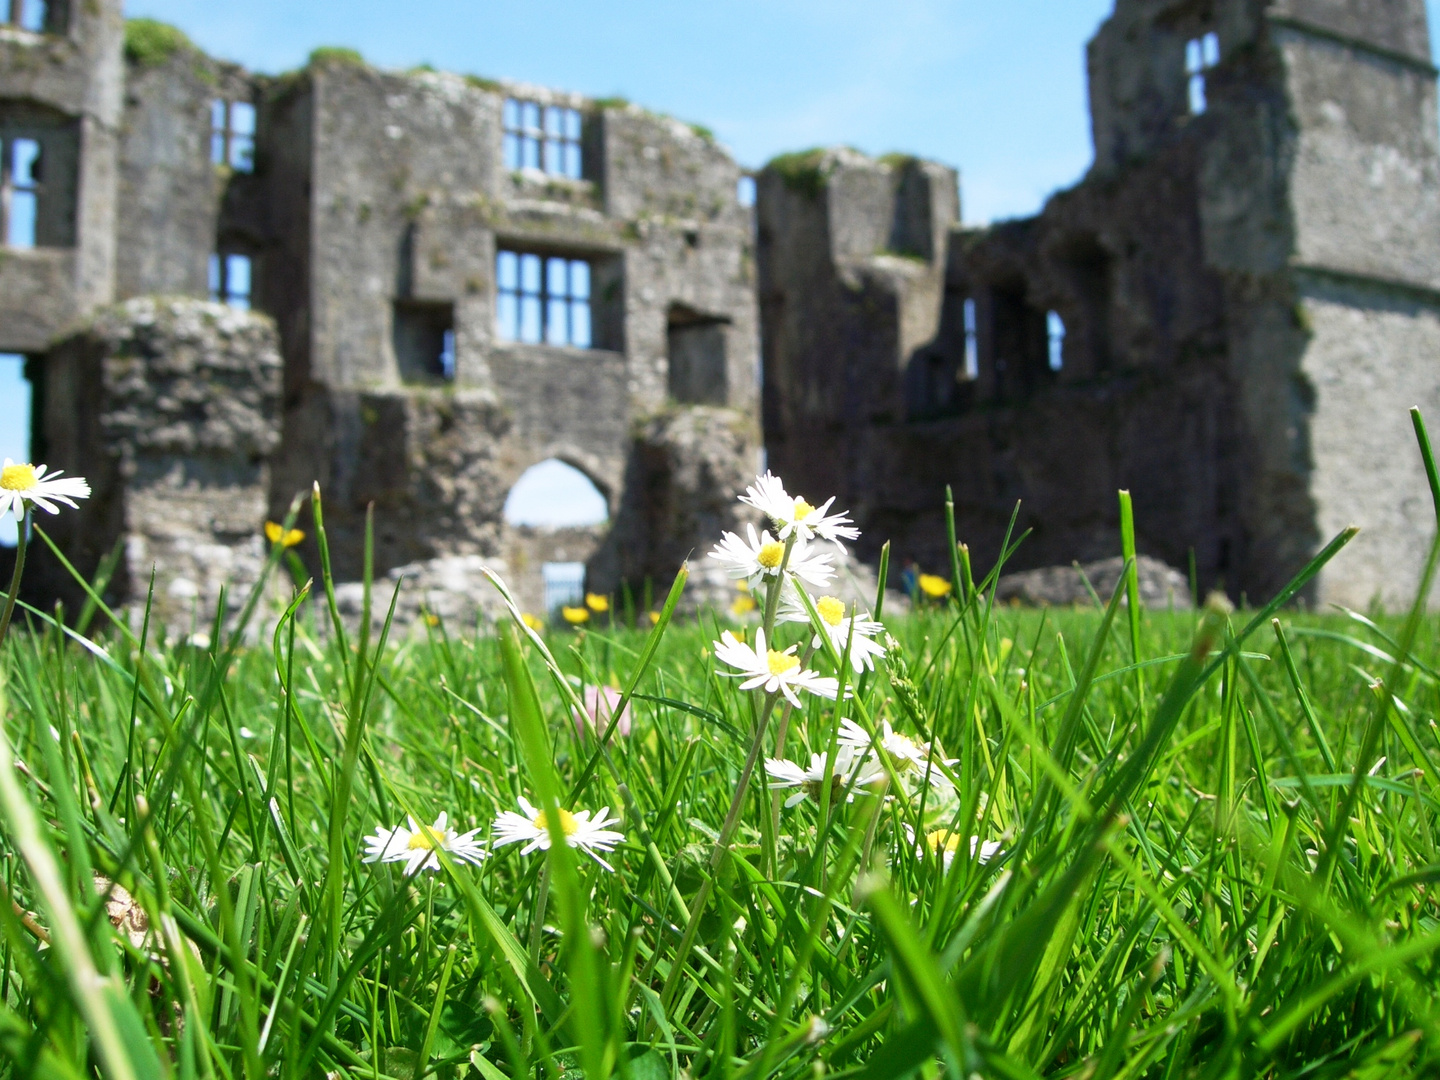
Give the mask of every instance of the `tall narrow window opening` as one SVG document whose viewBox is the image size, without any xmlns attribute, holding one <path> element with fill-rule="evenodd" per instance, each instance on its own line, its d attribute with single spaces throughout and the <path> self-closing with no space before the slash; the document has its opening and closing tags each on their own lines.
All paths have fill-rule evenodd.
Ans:
<svg viewBox="0 0 1440 1080">
<path fill-rule="evenodd" d="M 543 106 L 536 102 L 507 97 L 503 107 L 503 155 L 506 168 L 513 170 L 534 169 L 552 175 L 579 179 L 582 174 L 582 151 L 581 147 L 582 119 L 578 110 L 559 106 Z"/>
<path fill-rule="evenodd" d="M 966 379 L 975 380 L 979 375 L 978 339 L 976 303 L 973 298 L 968 298 L 964 301 L 963 310 L 964 348 L 963 372 Z"/>
<path fill-rule="evenodd" d="M 1066 331 L 1064 321 L 1058 312 L 1052 310 L 1047 312 L 1046 318 L 1048 349 L 1048 364 L 1051 371 L 1059 372 L 1062 368 L 1064 363 L 1064 346 Z"/>
<path fill-rule="evenodd" d="M 740 177 L 737 186 L 737 201 L 741 207 L 749 208 L 754 206 L 756 199 L 756 182 L 754 177 L 749 175 Z"/>
<path fill-rule="evenodd" d="M 214 99 L 211 108 L 212 127 L 211 156 L 213 164 L 226 165 L 239 172 L 253 172 L 256 128 L 256 111 L 253 103 Z"/>
<path fill-rule="evenodd" d="M 0 459 L 10 458 L 16 461 L 32 461 L 31 423 L 32 419 L 32 387 L 25 374 L 25 356 L 13 354 L 0 354 Z M 17 522 L 10 514 L 0 517 L 0 546 L 13 547 L 17 542 Z"/>
<path fill-rule="evenodd" d="M 1212 31 L 1199 38 L 1188 40 L 1186 51 L 1186 67 L 1188 78 L 1188 101 L 1191 115 L 1201 115 L 1207 110 L 1206 81 L 1207 73 L 1219 64 L 1220 50 L 1218 35 Z"/>
<path fill-rule="evenodd" d="M 36 246 L 37 227 L 41 189 L 42 154 L 40 141 L 28 138 L 16 138 L 0 143 L 0 216 L 5 246 L 16 248 L 32 248 Z"/>
<path fill-rule="evenodd" d="M 504 341 L 589 348 L 592 344 L 591 300 L 591 265 L 585 260 L 506 250 L 497 252 L 496 272 L 497 290 L 497 336 Z"/>
<path fill-rule="evenodd" d="M 451 381 L 455 378 L 456 358 L 454 320 L 454 305 L 450 303 L 398 301 L 393 309 L 392 342 L 401 379 L 407 382 Z"/>
<path fill-rule="evenodd" d="M 0 0 L 0 4 L 4 5 L 0 10 L 9 16 L 3 21 L 24 30 L 39 33 L 47 31 L 50 18 L 50 5 L 44 0 Z"/>
<path fill-rule="evenodd" d="M 238 309 L 247 310 L 251 308 L 252 280 L 252 261 L 249 256 L 231 252 L 221 252 L 210 256 L 209 275 L 210 299 Z"/>
</svg>

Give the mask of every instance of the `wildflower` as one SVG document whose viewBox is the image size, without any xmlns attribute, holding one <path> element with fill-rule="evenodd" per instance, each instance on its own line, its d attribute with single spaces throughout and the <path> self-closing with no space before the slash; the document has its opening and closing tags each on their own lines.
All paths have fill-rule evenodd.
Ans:
<svg viewBox="0 0 1440 1080">
<path fill-rule="evenodd" d="M 578 732 L 583 735 L 587 728 L 601 734 L 610 726 L 612 716 L 622 696 L 620 691 L 610 687 L 586 686 L 583 693 L 584 710 L 572 706 L 572 712 Z M 628 702 L 620 713 L 615 729 L 621 736 L 629 736 L 631 729 L 631 708 Z"/>
<path fill-rule="evenodd" d="M 776 525 L 780 540 L 786 540 L 793 534 L 806 542 L 818 537 L 838 544 L 841 539 L 855 539 L 860 535 L 846 514 L 825 515 L 834 501 L 833 497 L 817 508 L 800 497 L 788 496 L 780 479 L 767 471 L 750 486 L 740 500 L 759 509 Z"/>
<path fill-rule="evenodd" d="M 952 583 L 945 578 L 929 574 L 920 574 L 918 578 L 918 585 L 922 593 L 929 597 L 937 599 L 948 596 L 952 590 Z"/>
<path fill-rule="evenodd" d="M 622 833 L 608 830 L 606 826 L 618 823 L 620 818 L 608 818 L 608 805 L 592 817 L 588 809 L 572 813 L 563 807 L 558 809 L 561 830 L 569 847 L 582 850 L 607 870 L 614 870 L 597 852 L 610 852 L 616 844 L 625 840 Z M 522 813 L 504 811 L 497 816 L 493 825 L 494 838 L 493 843 L 496 847 L 519 842 L 527 842 L 520 854 L 529 854 L 537 850 L 548 850 L 552 844 L 546 814 L 522 797 L 518 801 Z"/>
<path fill-rule="evenodd" d="M 489 855 L 474 838 L 479 829 L 459 833 L 449 830 L 447 813 L 442 811 L 431 826 L 418 825 L 412 817 L 407 817 L 408 827 L 399 826 L 390 831 L 378 826 L 374 836 L 365 837 L 366 853 L 362 861 L 369 863 L 386 862 L 404 862 L 407 876 L 422 870 L 439 871 L 440 864 L 436 850 L 443 849 L 454 860 L 477 864 Z"/>
<path fill-rule="evenodd" d="M 0 473 L 0 515 L 10 511 L 17 521 L 24 516 L 26 504 L 33 504 L 53 515 L 59 512 L 56 502 L 78 509 L 74 500 L 88 498 L 92 492 L 88 483 L 81 477 L 62 477 L 59 470 L 47 475 L 47 465 L 16 464 L 9 458 L 5 458 Z"/>
<path fill-rule="evenodd" d="M 959 759 L 932 758 L 931 744 L 918 742 L 903 734 L 894 731 L 889 721 L 884 720 L 876 747 L 890 757 L 897 772 L 924 775 L 928 772 L 930 786 L 937 788 L 953 788 L 953 784 L 940 768 L 940 763 L 952 768 Z M 863 751 L 871 747 L 871 736 L 852 720 L 846 718 L 841 721 L 838 743 Z"/>
<path fill-rule="evenodd" d="M 873 669 L 874 659 L 885 655 L 885 648 L 871 638 L 885 630 L 882 624 L 868 619 L 868 614 L 857 618 L 848 617 L 843 602 L 832 596 L 824 596 L 814 603 L 822 625 L 838 653 L 843 656 L 848 640 L 850 644 L 850 663 L 857 674 L 868 668 Z M 782 597 L 778 618 L 786 622 L 809 622 L 810 616 L 796 594 Z M 823 641 L 817 633 L 812 642 L 812 647 L 819 649 Z M 851 636 L 852 622 L 854 629 L 853 640 Z"/>
<path fill-rule="evenodd" d="M 608 596 L 592 593 L 587 593 L 585 597 L 585 605 L 590 611 L 598 614 L 610 611 L 610 602 Z"/>
<path fill-rule="evenodd" d="M 797 788 L 796 792 L 785 801 L 787 809 L 810 797 L 819 800 L 826 777 L 828 753 L 811 754 L 810 766 L 806 767 L 798 763 L 784 759 L 767 759 L 765 767 L 771 789 Z M 857 755 L 853 747 L 843 745 L 837 748 L 835 766 L 831 772 L 832 798 L 836 798 L 857 771 L 863 769 L 856 786 L 864 786 L 881 778 L 883 774 L 872 768 L 865 767 L 863 757 Z"/>
<path fill-rule="evenodd" d="M 746 524 L 748 541 L 735 533 L 725 532 L 720 543 L 710 552 L 710 557 L 723 564 L 730 577 L 754 582 L 775 578 L 780 572 L 785 546 L 768 532 L 757 534 L 753 524 Z M 834 575 L 827 552 L 811 549 L 803 540 L 797 539 L 785 568 L 798 577 L 817 587 L 825 587 Z"/>
<path fill-rule="evenodd" d="M 941 857 L 943 867 L 946 871 L 951 867 L 956 853 L 959 849 L 962 838 L 960 834 L 945 828 L 938 828 L 926 834 L 923 845 L 916 843 L 916 854 L 921 855 L 926 848 L 933 854 Z M 1002 847 L 999 841 L 981 841 L 975 836 L 970 836 L 969 841 L 970 858 L 976 859 L 978 850 L 978 861 L 982 866 L 1003 853 Z M 912 828 L 906 824 L 905 828 L 911 842 L 915 844 L 915 834 Z"/>
<path fill-rule="evenodd" d="M 741 641 L 730 631 L 725 631 L 720 641 L 714 643 L 716 658 L 738 670 L 736 676 L 745 678 L 739 689 L 746 690 L 762 686 L 767 693 L 781 692 L 794 706 L 800 704 L 796 689 L 803 689 L 815 695 L 834 699 L 839 691 L 837 679 L 819 675 L 802 667 L 800 659 L 793 655 L 796 647 L 792 645 L 782 652 L 767 648 L 764 629 L 756 629 L 754 648 Z"/>
<path fill-rule="evenodd" d="M 545 628 L 545 622 L 538 617 L 530 613 L 526 612 L 521 614 L 521 620 L 524 625 L 530 629 L 538 632 Z"/>
<path fill-rule="evenodd" d="M 658 625 L 661 617 L 660 613 L 655 611 L 650 611 L 648 614 L 651 625 Z"/>
<path fill-rule="evenodd" d="M 427 627 L 439 627 L 441 620 L 439 616 L 430 612 L 424 612 L 424 617 Z"/>
<path fill-rule="evenodd" d="M 587 622 L 591 616 L 588 608 L 579 606 L 574 607 L 570 606 L 562 606 L 561 613 L 564 620 L 571 625 L 579 625 Z"/>
<path fill-rule="evenodd" d="M 752 594 L 747 591 L 736 596 L 730 607 L 731 613 L 737 617 L 742 617 L 754 613 L 757 609 L 757 604 Z"/>
<path fill-rule="evenodd" d="M 273 545 L 278 543 L 288 549 L 296 546 L 304 540 L 306 535 L 302 530 L 293 528 L 286 531 L 279 523 L 267 521 L 264 526 L 264 533 L 269 543 Z"/>
</svg>

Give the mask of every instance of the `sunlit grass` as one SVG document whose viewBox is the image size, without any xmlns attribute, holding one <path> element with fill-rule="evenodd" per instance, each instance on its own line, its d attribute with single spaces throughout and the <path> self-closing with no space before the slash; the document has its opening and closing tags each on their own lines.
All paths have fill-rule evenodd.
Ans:
<svg viewBox="0 0 1440 1080">
<path fill-rule="evenodd" d="M 945 590 L 918 614 L 887 619 L 888 656 L 859 674 L 808 625 L 777 623 L 774 635 L 854 692 L 846 701 L 740 692 L 714 654 L 729 613 L 673 623 L 673 599 L 653 629 L 591 621 L 583 630 L 420 625 L 412 633 L 346 634 L 321 582 L 266 621 L 273 635 L 217 627 L 205 648 L 158 641 L 159 629 L 97 619 L 87 638 L 32 610 L 3 645 L 0 874 L 13 902 L 0 902 L 0 1066 L 13 1076 L 364 1077 L 812 1076 L 1357 1076 L 1426 1073 L 1440 1056 L 1435 997 L 1437 784 L 1440 622 L 1273 610 L 1129 613 L 1116 596 L 1107 611 L 993 609 L 959 549 Z M 763 760 L 834 752 L 844 718 L 934 747 L 925 767 L 886 756 L 875 783 L 821 784 L 790 808 L 764 784 Z M 550 851 L 516 843 L 481 851 L 446 842 L 522 806 L 535 808 Z M 626 838 L 610 849 L 571 848 L 573 813 L 607 807 Z M 403 825 L 401 862 L 365 862 L 365 837 Z M 597 685 L 616 688 L 595 720 L 575 722 Z M 604 733 L 628 695 L 628 734 Z"/>
</svg>

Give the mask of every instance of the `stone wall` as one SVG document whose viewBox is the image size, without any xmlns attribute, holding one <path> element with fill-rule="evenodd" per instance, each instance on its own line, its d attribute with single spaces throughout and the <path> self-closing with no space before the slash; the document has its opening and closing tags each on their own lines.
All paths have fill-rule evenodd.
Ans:
<svg viewBox="0 0 1440 1080">
<path fill-rule="evenodd" d="M 267 550 L 262 534 L 269 484 L 267 459 L 279 442 L 280 357 L 273 323 L 265 317 L 202 301 L 142 298 L 99 311 L 85 326 L 52 348 L 43 371 L 43 429 L 48 459 L 90 479 L 95 496 L 47 525 L 80 572 L 91 578 L 104 557 L 118 546 L 122 554 L 110 587 L 114 597 L 142 600 L 155 570 L 155 617 L 174 630 L 209 624 L 223 588 L 232 607 L 241 603 L 262 569 Z M 84 594 L 52 563 L 42 557 L 35 568 L 46 591 L 79 605 Z"/>
<path fill-rule="evenodd" d="M 36 139 L 41 145 L 44 175 L 34 249 L 0 249 L 0 351 L 39 354 L 71 321 L 113 297 L 116 248 L 116 186 L 118 130 L 121 110 L 123 21 L 120 0 L 64 5 L 43 33 L 31 33 L 12 26 L 0 26 L 0 137 Z"/>
<path fill-rule="evenodd" d="M 1312 601 L 1407 603 L 1435 523 L 1405 410 L 1415 403 L 1437 416 L 1437 385 L 1430 371 L 1440 323 L 1440 175 L 1434 74 L 1421 0 L 1351 4 L 1306 0 L 1272 4 L 1121 1 L 1088 48 L 1096 161 L 1089 176 L 1029 219 L 951 233 L 937 290 L 933 257 L 907 286 L 876 286 L 875 259 L 857 261 L 884 215 L 882 167 L 844 152 L 777 160 L 759 183 L 760 265 L 767 371 L 765 423 L 772 464 L 806 489 L 847 498 L 871 542 L 895 538 L 895 560 L 945 566 L 944 487 L 955 490 L 957 527 L 983 567 L 994 559 L 1017 502 L 1020 527 L 1034 530 L 1012 564 L 1017 570 L 1113 555 L 1119 547 L 1116 488 L 1132 490 L 1140 550 L 1183 568 L 1193 555 L 1202 591 L 1220 584 L 1238 598 L 1271 595 L 1331 536 L 1353 522 L 1365 531 L 1307 594 Z M 1219 62 L 1203 74 L 1204 111 L 1192 112 L 1187 52 L 1213 33 Z M 1058 370 L 1047 331 L 1057 316 L 1065 329 Z"/>
</svg>

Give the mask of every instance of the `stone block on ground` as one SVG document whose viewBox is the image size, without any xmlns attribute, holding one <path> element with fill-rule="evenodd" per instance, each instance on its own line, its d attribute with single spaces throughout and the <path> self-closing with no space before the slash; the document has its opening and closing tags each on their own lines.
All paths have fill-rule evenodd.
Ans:
<svg viewBox="0 0 1440 1080">
<path fill-rule="evenodd" d="M 996 597 L 999 602 L 1013 602 L 1028 606 L 1085 606 L 1093 604 L 1093 597 L 1085 585 L 1086 579 L 1103 602 L 1108 602 L 1120 578 L 1125 561 L 1119 556 L 1089 563 L 1049 567 L 1003 575 L 998 583 Z M 1186 576 L 1158 559 L 1141 555 L 1137 561 L 1140 597 L 1143 607 L 1154 609 L 1188 609 L 1192 607 L 1190 588 Z"/>
</svg>

